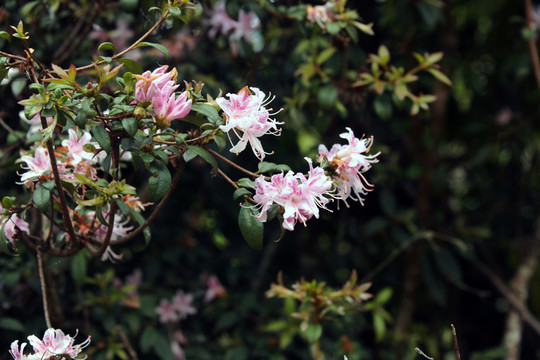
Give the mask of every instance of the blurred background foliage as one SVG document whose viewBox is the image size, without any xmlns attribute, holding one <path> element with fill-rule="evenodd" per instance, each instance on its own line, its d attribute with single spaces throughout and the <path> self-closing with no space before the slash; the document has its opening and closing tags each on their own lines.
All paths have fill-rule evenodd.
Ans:
<svg viewBox="0 0 540 360">
<path fill-rule="evenodd" d="M 242 240 L 237 225 L 238 203 L 232 199 L 233 190 L 223 179 L 210 177 L 210 168 L 202 162 L 191 162 L 175 195 L 153 226 L 153 241 L 144 248 L 143 240 L 118 250 L 125 257 L 116 264 L 103 263 L 82 253 L 70 259 L 48 258 L 48 280 L 57 289 L 53 325 L 93 337 L 88 352 L 90 359 L 131 358 L 130 347 L 142 358 L 172 359 L 170 336 L 180 329 L 188 340 L 183 346 L 188 359 L 310 359 L 306 340 L 294 333 L 299 323 L 286 315 L 294 312 L 294 302 L 265 298 L 264 294 L 280 271 L 287 286 L 302 278 L 321 280 L 338 289 L 356 269 L 360 282 L 372 281 L 371 294 L 384 294 L 366 312 L 340 318 L 325 326 L 321 346 L 328 359 L 407 359 L 419 358 L 415 346 L 436 359 L 452 359 L 454 354 L 450 324 L 457 328 L 462 356 L 469 359 L 504 359 L 504 338 L 511 333 L 521 340 L 521 359 L 538 358 L 538 334 L 525 324 L 522 331 L 506 323 L 513 313 L 507 297 L 513 288 L 533 315 L 540 316 L 539 245 L 539 152 L 540 148 L 539 91 L 534 78 L 528 42 L 538 36 L 526 26 L 524 4 L 518 1 L 490 0 L 389 0 L 348 2 L 346 7 L 356 10 L 364 23 L 373 23 L 374 36 L 346 28 L 326 30 L 305 20 L 305 1 L 227 1 L 227 13 L 236 20 L 239 10 L 255 12 L 260 19 L 263 48 L 258 53 L 246 42 L 234 57 L 225 36 L 208 37 L 208 20 L 215 3 L 204 1 L 180 20 L 168 21 L 150 39 L 169 48 L 169 59 L 149 47 L 131 54 L 146 71 L 164 63 L 177 68 L 180 80 L 202 80 L 209 95 L 237 91 L 247 84 L 275 94 L 274 109 L 285 108 L 276 118 L 285 122 L 282 137 L 265 139 L 265 148 L 276 150 L 268 160 L 288 164 L 297 171 L 306 170 L 303 157 L 316 155 L 318 144 L 335 144 L 346 127 L 375 137 L 374 150 L 382 153 L 368 178 L 376 186 L 362 207 L 357 202 L 311 221 L 280 239 L 280 227 L 273 221 L 266 226 L 264 249 L 257 253 Z M 0 8 L 0 30 L 8 31 L 22 19 L 37 59 L 62 66 L 87 64 L 101 42 L 110 41 L 120 50 L 151 27 L 158 15 L 147 11 L 156 1 L 50 0 L 25 1 L 5 0 Z M 0 258 L 0 297 L 1 359 L 8 359 L 9 342 L 32 333 L 40 334 L 44 326 L 35 260 L 20 246 L 21 256 Z M 453 82 L 451 87 L 424 72 L 408 88 L 415 94 L 435 95 L 437 100 L 413 116 L 409 99 L 399 99 L 390 85 L 381 94 L 369 86 L 353 86 L 360 73 L 370 72 L 369 54 L 377 54 L 382 43 L 389 51 L 392 65 L 409 70 L 418 64 L 414 54 L 444 52 L 440 70 Z M 162 298 L 170 299 L 179 288 L 194 295 L 198 313 L 174 325 L 159 323 L 155 309 Z M 2 122 L 15 129 L 21 127 L 18 101 L 29 96 L 23 73 L 1 86 Z M 2 195 L 15 194 L 21 202 L 27 200 L 15 184 L 18 165 L 10 145 L 17 141 L 2 131 L 1 181 Z M 205 303 L 206 279 L 214 273 L 226 289 L 226 295 Z M 2 51 L 24 54 L 17 42 L 0 41 Z M 252 155 L 241 154 L 234 160 L 255 169 Z M 140 270 L 141 284 L 126 286 L 126 277 Z M 493 279 L 501 279 L 506 288 L 496 288 Z M 130 183 L 137 184 L 137 172 Z"/>
</svg>

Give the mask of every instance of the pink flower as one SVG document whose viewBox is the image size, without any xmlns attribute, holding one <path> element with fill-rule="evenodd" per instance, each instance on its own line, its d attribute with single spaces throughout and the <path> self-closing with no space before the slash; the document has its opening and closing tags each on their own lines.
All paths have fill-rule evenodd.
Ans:
<svg viewBox="0 0 540 360">
<path fill-rule="evenodd" d="M 239 140 L 229 151 L 237 154 L 243 151 L 249 141 L 255 155 L 262 161 L 266 154 L 271 154 L 265 152 L 259 139 L 258 138 L 269 133 L 274 135 L 278 135 L 282 132 L 276 126 L 282 124 L 271 118 L 269 111 L 265 106 L 272 100 L 265 99 L 265 94 L 257 88 L 250 88 L 253 93 L 246 86 L 236 94 L 227 93 L 228 100 L 223 97 L 216 98 L 216 102 L 225 113 L 226 125 L 221 125 L 220 129 L 225 132 L 232 130 Z M 243 132 L 240 135 L 238 131 Z"/>
<path fill-rule="evenodd" d="M 167 300 L 166 299 L 162 299 L 159 306 L 155 309 L 156 313 L 158 313 L 160 317 L 159 320 L 162 323 L 175 322 L 179 320 L 176 310 L 173 304 Z"/>
<path fill-rule="evenodd" d="M 319 218 L 319 208 L 325 208 L 325 205 L 330 201 L 327 197 L 332 186 L 332 182 L 325 174 L 322 168 L 313 168 L 310 159 L 307 159 L 310 166 L 310 170 L 307 178 L 301 173 L 294 174 L 290 170 L 284 177 L 283 173 L 272 176 L 270 182 L 266 181 L 263 175 L 256 179 L 256 192 L 254 199 L 259 205 L 259 213 L 258 217 L 261 222 L 267 221 L 267 212 L 274 203 L 280 206 L 283 210 L 283 228 L 292 231 L 297 220 L 305 225 L 307 220 L 314 216 Z"/>
<path fill-rule="evenodd" d="M 377 157 L 380 153 L 372 155 L 367 155 L 373 142 L 373 137 L 359 139 L 355 137 L 353 132 L 350 128 L 346 128 L 348 132 L 339 135 L 348 141 L 348 145 L 334 144 L 329 151 L 324 145 L 319 145 L 319 155 L 318 160 L 324 167 L 328 166 L 332 175 L 336 192 L 336 198 L 344 201 L 348 207 L 347 198 L 360 201 L 363 205 L 363 200 L 362 195 L 366 195 L 368 191 L 372 190 L 373 185 L 368 182 L 362 174 L 370 169 L 372 164 L 378 162 Z"/>
<path fill-rule="evenodd" d="M 83 134 L 78 138 L 77 133 L 73 128 L 68 129 L 69 139 L 62 140 L 62 146 L 67 147 L 68 153 L 68 157 L 71 161 L 70 160 L 71 164 L 76 165 L 85 160 L 90 161 L 94 159 L 94 154 L 84 150 L 84 146 L 88 144 L 92 144 L 91 139 L 91 134 L 83 130 Z"/>
<path fill-rule="evenodd" d="M 188 95 L 187 91 L 183 92 L 180 96 L 175 97 L 174 91 L 178 88 L 178 85 L 174 85 L 174 82 L 168 81 L 161 89 L 157 89 L 158 85 L 153 83 L 150 86 L 156 93 L 152 100 L 152 105 L 155 112 L 155 120 L 159 127 L 168 127 L 172 120 L 184 118 L 188 114 L 191 109 L 192 100 L 187 100 Z"/>
<path fill-rule="evenodd" d="M 207 280 L 207 287 L 208 287 L 205 293 L 204 299 L 207 303 L 211 301 L 215 298 L 224 296 L 226 294 L 226 290 L 215 275 L 210 275 Z"/>
<path fill-rule="evenodd" d="M 151 72 L 147 71 L 140 75 L 132 75 L 139 80 L 135 83 L 135 100 L 145 106 L 150 104 L 159 91 L 167 82 L 176 77 L 176 70 L 166 73 L 168 66 L 165 65 L 158 68 Z"/>
<path fill-rule="evenodd" d="M 47 172 L 52 170 L 48 150 L 40 146 L 35 149 L 34 157 L 27 155 L 21 156 L 20 161 L 26 163 L 26 167 L 23 166 L 23 169 L 29 170 L 21 176 L 21 181 L 24 182 L 29 179 L 35 180 L 43 175 Z"/>
<path fill-rule="evenodd" d="M 22 232 L 29 234 L 29 224 L 25 220 L 21 219 L 15 214 L 9 217 L 8 219 L 6 218 L 0 221 L 0 227 L 3 227 L 4 232 L 7 238 L 11 243 L 14 247 L 14 242 L 16 238 L 16 227 Z"/>
<path fill-rule="evenodd" d="M 307 20 L 311 22 L 316 23 L 322 28 L 324 29 L 327 23 L 332 21 L 336 18 L 336 14 L 329 9 L 335 5 L 328 1 L 325 5 L 319 5 L 315 6 L 307 5 Z"/>
<path fill-rule="evenodd" d="M 180 343 L 174 340 L 170 344 L 171 348 L 171 352 L 172 352 L 175 358 L 175 359 L 182 360 L 186 358 L 185 353 L 180 344 Z"/>
<path fill-rule="evenodd" d="M 236 21 L 229 17 L 226 11 L 226 6 L 224 1 L 221 1 L 216 4 L 210 18 L 210 23 L 211 27 L 208 34 L 210 38 L 214 38 L 220 32 L 226 36 L 236 25 Z"/>
<path fill-rule="evenodd" d="M 86 359 L 86 356 L 82 358 L 79 354 L 83 348 L 89 345 L 90 341 L 90 337 L 80 344 L 74 346 L 74 337 L 64 334 L 62 330 L 50 328 L 46 331 L 42 340 L 38 338 L 34 335 L 28 336 L 29 343 L 33 348 L 34 354 L 24 355 L 23 351 L 27 343 L 22 343 L 20 350 L 18 347 L 18 340 L 12 342 L 10 353 L 15 360 L 22 359 L 34 360 L 37 359 L 47 359 L 55 357 L 58 355 L 66 355 L 73 359 Z"/>
<path fill-rule="evenodd" d="M 175 296 L 172 301 L 172 305 L 174 309 L 178 312 L 179 319 L 185 319 L 188 315 L 192 315 L 197 313 L 197 309 L 192 305 L 193 301 L 193 295 L 189 294 L 185 294 L 183 291 L 179 290 Z"/>
</svg>

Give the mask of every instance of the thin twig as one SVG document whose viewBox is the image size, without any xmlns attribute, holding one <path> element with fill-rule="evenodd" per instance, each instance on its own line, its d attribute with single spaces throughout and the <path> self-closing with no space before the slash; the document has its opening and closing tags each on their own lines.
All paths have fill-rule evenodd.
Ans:
<svg viewBox="0 0 540 360">
<path fill-rule="evenodd" d="M 42 251 L 41 246 L 37 246 L 36 253 L 39 277 L 41 286 L 43 305 L 45 317 L 46 324 L 48 329 L 52 328 L 48 308 L 48 304 L 46 288 L 46 283 L 43 268 L 43 262 L 41 254 Z"/>
<path fill-rule="evenodd" d="M 415 349 L 416 353 L 417 353 L 425 358 L 429 360 L 434 360 L 434 358 L 430 357 L 427 355 L 421 350 L 417 347 Z"/>
<path fill-rule="evenodd" d="M 165 205 L 174 191 L 178 183 L 180 176 L 184 170 L 185 164 L 183 160 L 179 158 L 180 163 L 177 168 L 176 173 L 173 179 L 168 191 L 157 206 L 152 213 L 146 220 L 143 224 L 142 224 L 135 230 L 125 237 L 121 239 L 115 241 L 111 241 L 110 245 L 114 245 L 121 244 L 128 242 L 132 240 L 151 224 Z"/>
<path fill-rule="evenodd" d="M 458 340 L 456 330 L 453 324 L 450 324 L 452 331 L 454 346 L 456 357 L 457 360 L 461 360 L 461 359 Z"/>
<path fill-rule="evenodd" d="M 531 36 L 529 40 L 529 47 L 531 58 L 533 64 L 533 68 L 538 87 L 540 90 L 540 60 L 536 43 L 536 36 Z M 533 30 L 532 26 L 532 5 L 531 0 L 525 0 L 525 9 L 526 25 L 529 29 Z"/>
<path fill-rule="evenodd" d="M 241 171 L 249 175 L 254 178 L 257 178 L 261 175 L 252 172 L 238 165 L 212 149 L 211 148 L 207 148 L 207 150 L 213 154 L 215 156 L 219 158 L 223 161 Z"/>
<path fill-rule="evenodd" d="M 166 18 L 169 14 L 170 10 L 168 7 L 167 9 L 160 19 L 140 38 L 127 48 L 119 53 L 115 54 L 111 59 L 116 60 L 135 48 L 152 33 L 156 29 L 157 29 Z M 101 64 L 105 63 L 105 60 L 101 60 L 94 63 L 82 67 L 76 68 L 77 71 L 81 71 L 90 69 L 97 65 L 101 65 Z"/>
<path fill-rule="evenodd" d="M 123 344 L 132 360 L 138 360 L 138 358 L 137 354 L 129 341 L 129 340 L 122 328 L 118 325 L 116 325 L 115 328 L 118 333 Z"/>
</svg>

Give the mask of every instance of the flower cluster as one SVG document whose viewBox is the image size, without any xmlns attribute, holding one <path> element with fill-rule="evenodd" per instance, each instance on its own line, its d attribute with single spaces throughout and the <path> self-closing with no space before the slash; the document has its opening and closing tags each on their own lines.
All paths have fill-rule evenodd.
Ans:
<svg viewBox="0 0 540 360">
<path fill-rule="evenodd" d="M 295 174 L 291 171 L 284 175 L 281 173 L 272 176 L 270 181 L 265 180 L 264 176 L 257 178 L 255 182 L 256 186 L 256 194 L 253 199 L 260 205 L 260 211 L 258 217 L 261 222 L 267 221 L 267 212 L 274 203 L 280 206 L 284 209 L 283 218 L 283 228 L 292 231 L 297 221 L 302 222 L 305 227 L 305 222 L 312 217 L 319 218 L 319 208 L 325 208 L 325 205 L 330 201 L 326 196 L 332 188 L 332 182 L 325 174 L 323 169 L 319 167 L 313 168 L 311 159 L 307 158 L 310 168 L 307 179 L 301 172 Z"/>
<path fill-rule="evenodd" d="M 346 132 L 339 136 L 349 141 L 347 145 L 335 144 L 329 151 L 324 145 L 320 144 L 318 160 L 321 166 L 313 167 L 311 159 L 307 158 L 310 168 L 307 178 L 304 174 L 290 171 L 286 174 L 281 173 L 273 175 L 269 181 L 262 175 L 255 180 L 256 193 L 253 199 L 259 204 L 255 207 L 259 210 L 257 217 L 261 222 L 267 221 L 269 211 L 273 204 L 278 205 L 282 210 L 283 221 L 282 225 L 284 229 L 292 231 L 297 221 L 304 224 L 312 217 L 319 218 L 319 208 L 326 208 L 326 204 L 334 199 L 343 200 L 348 207 L 347 199 L 359 200 L 363 204 L 363 196 L 374 187 L 365 178 L 362 174 L 371 168 L 371 164 L 376 163 L 379 153 L 372 155 L 367 155 L 373 142 L 373 138 L 363 139 L 356 138 L 352 130 L 348 127 Z"/>
<path fill-rule="evenodd" d="M 191 111 L 192 99 L 187 100 L 188 94 L 187 90 L 177 97 L 174 93 L 180 85 L 175 85 L 175 81 L 177 74 L 176 69 L 166 73 L 168 66 L 162 66 L 152 72 L 147 71 L 140 75 L 132 75 L 139 80 L 135 83 L 135 100 L 142 106 L 147 106 L 151 103 L 155 113 L 155 121 L 158 126 L 162 128 L 170 126 L 171 121 L 183 118 Z"/>
<path fill-rule="evenodd" d="M 87 177 L 91 179 L 96 179 L 96 169 L 93 167 L 99 159 L 104 157 L 104 153 L 95 154 L 85 150 L 85 145 L 97 146 L 97 144 L 90 141 L 91 137 L 90 133 L 83 131 L 80 137 L 75 129 L 71 128 L 68 131 L 68 139 L 62 140 L 62 147 L 55 147 L 55 156 L 60 176 L 64 180 L 74 179 L 74 174 L 79 174 Z M 21 176 L 21 182 L 34 181 L 46 181 L 53 178 L 49 152 L 45 147 L 38 145 L 34 150 L 33 156 L 29 155 L 22 155 L 19 161 L 26 164 L 22 166 L 26 171 Z"/>
<path fill-rule="evenodd" d="M 215 38 L 218 33 L 228 37 L 229 45 L 234 56 L 237 56 L 241 49 L 240 45 L 243 38 L 246 43 L 250 44 L 255 52 L 261 51 L 263 46 L 263 39 L 260 31 L 260 20 L 256 14 L 252 11 L 246 13 L 242 10 L 239 11 L 238 20 L 231 19 L 226 11 L 226 5 L 224 1 L 219 1 L 213 9 L 209 22 L 211 27 L 208 33 L 210 38 Z"/>
<path fill-rule="evenodd" d="M 26 355 L 23 352 L 27 344 L 25 341 L 19 348 L 18 339 L 11 343 L 11 348 L 10 352 L 14 360 L 31 360 L 52 359 L 63 355 L 63 358 L 80 359 L 84 359 L 87 357 L 79 355 L 82 349 L 89 345 L 90 341 L 90 336 L 83 342 L 77 345 L 74 345 L 74 337 L 64 334 L 62 330 L 50 328 L 46 331 L 42 340 L 34 335 L 28 336 L 28 340 L 33 349 L 34 353 Z"/>
<path fill-rule="evenodd" d="M 346 128 L 347 132 L 339 135 L 348 141 L 348 145 L 334 144 L 329 151 L 325 145 L 320 145 L 318 150 L 319 152 L 318 161 L 329 173 L 333 180 L 336 192 L 336 198 L 342 200 L 348 206 L 347 199 L 358 200 L 363 206 L 363 200 L 362 195 L 366 195 L 374 187 L 366 179 L 363 174 L 370 169 L 372 164 L 378 162 L 377 157 L 380 153 L 371 155 L 367 155 L 373 143 L 373 137 L 358 139 L 350 128 Z"/>
<path fill-rule="evenodd" d="M 237 136 L 239 140 L 229 151 L 237 154 L 243 151 L 249 141 L 255 155 L 262 161 L 266 154 L 259 139 L 258 138 L 266 134 L 270 134 L 279 135 L 282 131 L 276 126 L 282 124 L 271 118 L 271 109 L 265 108 L 273 99 L 269 98 L 265 99 L 265 94 L 257 88 L 249 88 L 246 86 L 236 94 L 227 94 L 228 100 L 223 97 L 216 98 L 216 102 L 223 111 L 225 115 L 226 125 L 221 125 L 220 129 L 225 132 L 231 131 Z M 243 134 L 238 134 L 239 130 Z"/>
</svg>

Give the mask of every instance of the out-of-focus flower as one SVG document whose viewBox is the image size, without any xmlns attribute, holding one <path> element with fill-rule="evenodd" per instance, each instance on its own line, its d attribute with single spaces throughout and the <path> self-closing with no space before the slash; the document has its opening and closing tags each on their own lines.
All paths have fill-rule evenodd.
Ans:
<svg viewBox="0 0 540 360">
<path fill-rule="evenodd" d="M 507 124 L 511 122 L 515 115 L 511 108 L 507 106 L 503 108 L 496 114 L 495 121 L 496 124 L 502 126 Z"/>
<path fill-rule="evenodd" d="M 25 220 L 18 218 L 17 213 L 3 218 L 0 221 L 0 228 L 2 228 L 7 238 L 14 247 L 14 242 L 16 238 L 16 227 L 22 232 L 29 234 L 29 224 Z M 0 206 L 0 212 L 4 210 L 0 204 Z"/>
<path fill-rule="evenodd" d="M 211 301 L 215 298 L 219 298 L 224 296 L 226 294 L 226 290 L 215 275 L 210 275 L 207 280 L 207 289 L 205 293 L 204 300 L 207 303 Z"/>
<path fill-rule="evenodd" d="M 176 341 L 172 341 L 170 344 L 171 348 L 171 351 L 175 357 L 175 359 L 182 360 L 186 358 L 185 355 L 185 353 L 180 344 Z"/>
<path fill-rule="evenodd" d="M 115 262 L 120 260 L 123 258 L 123 254 L 117 254 L 114 252 L 110 246 L 107 246 L 104 252 L 101 257 L 101 261 L 106 262 L 106 261 L 110 261 L 111 263 L 115 263 Z"/>
<path fill-rule="evenodd" d="M 155 119 L 158 126 L 162 128 L 170 126 L 170 121 L 183 118 L 188 114 L 191 109 L 192 101 L 191 99 L 187 100 L 188 93 L 186 91 L 177 97 L 175 96 L 174 91 L 179 87 L 172 82 L 172 81 L 168 81 L 159 91 L 156 84 L 152 83 L 150 88 L 155 88 L 156 94 L 151 101 L 155 112 Z"/>
<path fill-rule="evenodd" d="M 329 171 L 332 175 L 336 192 L 336 198 L 344 201 L 348 207 L 347 198 L 360 201 L 363 205 L 363 200 L 362 195 L 366 195 L 368 191 L 372 190 L 373 185 L 368 182 L 362 174 L 370 169 L 372 164 L 378 162 L 377 156 L 381 153 L 371 155 L 367 155 L 373 143 L 373 137 L 359 139 L 355 137 L 353 132 L 350 128 L 346 128 L 348 132 L 341 134 L 340 137 L 348 141 L 348 145 L 334 144 L 329 151 L 322 143 L 319 147 L 319 155 L 318 160 L 324 168 L 328 167 Z"/>
<path fill-rule="evenodd" d="M 283 208 L 283 228 L 292 231 L 297 221 L 301 222 L 306 226 L 306 221 L 312 217 L 319 218 L 319 208 L 325 208 L 325 205 L 330 201 L 327 197 L 332 187 L 332 181 L 324 174 L 324 170 L 318 167 L 313 168 L 309 159 L 310 171 L 307 179 L 303 174 L 299 173 L 295 174 L 291 171 L 284 175 L 282 173 L 273 175 L 270 181 L 266 181 L 263 175 L 256 179 L 256 193 L 253 198 L 259 205 L 259 213 L 258 217 L 261 222 L 267 221 L 267 212 L 274 203 Z"/>
<path fill-rule="evenodd" d="M 185 294 L 182 290 L 179 290 L 172 300 L 172 304 L 174 309 L 178 312 L 179 319 L 185 319 L 188 315 L 192 315 L 197 313 L 197 309 L 192 305 L 193 301 L 193 295 L 189 294 Z"/>
<path fill-rule="evenodd" d="M 228 37 L 229 44 L 233 56 L 237 56 L 241 51 L 241 43 L 242 39 L 252 47 L 253 51 L 258 52 L 262 50 L 263 46 L 263 38 L 260 31 L 261 23 L 257 15 L 252 11 L 246 12 L 240 9 L 237 21 L 229 17 L 226 11 L 226 6 L 224 1 L 220 1 L 216 5 L 213 10 L 209 21 L 211 26 L 208 33 L 209 37 L 213 39 L 219 33 Z"/>
<path fill-rule="evenodd" d="M 315 6 L 307 5 L 307 20 L 311 22 L 316 23 L 322 28 L 325 29 L 327 23 L 332 21 L 336 19 L 336 14 L 330 10 L 334 7 L 334 3 L 328 2 L 324 5 L 319 5 Z"/>
<path fill-rule="evenodd" d="M 158 68 L 151 72 L 147 71 L 140 75 L 131 75 L 135 78 L 139 79 L 135 85 L 135 100 L 144 106 L 149 105 L 162 87 L 172 79 L 176 79 L 177 73 L 176 68 L 167 73 L 168 66 L 165 65 Z M 154 84 L 153 87 L 150 85 Z"/>
<path fill-rule="evenodd" d="M 191 32 L 188 28 L 183 28 L 177 32 L 167 40 L 162 41 L 162 45 L 166 47 L 169 51 L 169 58 L 177 60 L 181 58 L 185 55 L 189 55 L 189 51 L 194 49 L 197 39 Z M 155 54 L 159 57 L 164 57 L 165 55 L 160 51 L 154 48 Z"/>
<path fill-rule="evenodd" d="M 82 349 L 89 345 L 90 341 L 90 336 L 86 340 L 78 345 L 74 345 L 74 337 L 64 334 L 62 330 L 49 328 L 51 329 L 46 330 L 42 341 L 34 335 L 28 336 L 28 341 L 33 348 L 34 354 L 24 355 L 23 351 L 27 344 L 28 343 L 23 343 L 19 349 L 18 339 L 11 343 L 11 348 L 10 353 L 15 360 L 26 360 L 49 359 L 55 358 L 62 355 L 64 356 L 68 356 L 72 359 L 86 359 L 86 356 L 82 357 L 80 353 Z"/>
<path fill-rule="evenodd" d="M 238 94 L 227 94 L 228 100 L 223 97 L 216 98 L 216 102 L 225 114 L 226 125 L 220 125 L 221 130 L 228 133 L 232 130 L 239 140 L 229 151 L 237 154 L 243 151 L 249 142 L 255 155 L 262 161 L 266 154 L 271 154 L 265 152 L 259 139 L 258 138 L 266 134 L 280 135 L 281 131 L 276 126 L 282 124 L 269 117 L 274 114 L 268 113 L 273 109 L 266 109 L 266 107 L 274 98 L 265 99 L 265 94 L 257 88 L 249 88 L 247 86 L 240 90 Z M 239 130 L 243 134 L 238 134 Z"/>
<path fill-rule="evenodd" d="M 29 179 L 35 180 L 45 174 L 45 172 L 51 171 L 52 167 L 51 166 L 48 150 L 38 145 L 35 150 L 34 156 L 25 155 L 21 156 L 20 161 L 26 163 L 26 167 L 23 166 L 23 169 L 29 170 L 21 175 L 21 181 L 24 182 Z"/>
<path fill-rule="evenodd" d="M 155 309 L 156 312 L 159 316 L 159 321 L 162 323 L 175 322 L 179 320 L 179 318 L 176 310 L 173 304 L 167 300 L 166 299 L 162 299 L 159 306 Z"/>
</svg>

